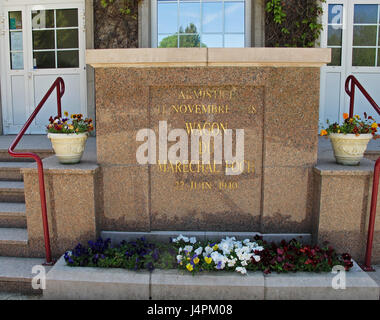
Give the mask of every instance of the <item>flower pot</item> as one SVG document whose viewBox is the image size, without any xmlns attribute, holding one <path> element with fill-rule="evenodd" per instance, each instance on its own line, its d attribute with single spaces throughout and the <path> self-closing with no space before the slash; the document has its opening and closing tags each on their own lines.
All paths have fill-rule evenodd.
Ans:
<svg viewBox="0 0 380 320">
<path fill-rule="evenodd" d="M 51 141 L 53 149 L 60 163 L 67 164 L 74 164 L 80 162 L 82 156 L 85 148 L 85 145 L 88 135 L 87 131 L 86 133 L 77 133 L 79 134 L 73 133 L 68 134 L 52 133 L 48 133 L 48 137 Z"/>
<path fill-rule="evenodd" d="M 357 136 L 355 134 L 351 134 L 331 133 L 329 136 L 333 149 L 335 158 L 337 163 L 345 165 L 358 165 L 363 157 L 365 151 L 369 142 L 373 136 L 372 134 L 361 134 Z"/>
</svg>

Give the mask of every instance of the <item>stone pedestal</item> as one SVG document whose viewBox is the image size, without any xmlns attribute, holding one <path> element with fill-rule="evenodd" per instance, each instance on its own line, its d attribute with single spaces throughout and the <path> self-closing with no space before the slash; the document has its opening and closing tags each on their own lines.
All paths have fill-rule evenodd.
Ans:
<svg viewBox="0 0 380 320">
<path fill-rule="evenodd" d="M 241 49 L 157 49 L 87 50 L 87 63 L 95 68 L 97 138 L 97 159 L 102 171 L 104 211 L 101 218 L 103 230 L 136 231 L 163 230 L 257 231 L 266 232 L 311 232 L 311 224 L 313 184 L 312 169 L 317 160 L 320 67 L 330 60 L 330 49 L 245 48 Z M 164 165 L 158 162 L 160 155 L 160 143 L 166 141 L 168 149 L 182 139 L 175 137 L 170 142 L 170 130 L 181 129 L 190 134 L 193 128 L 219 131 L 222 136 L 230 128 L 233 133 L 232 151 L 236 151 L 236 129 L 244 129 L 244 170 L 239 175 L 225 175 L 227 163 L 196 166 L 191 165 L 191 137 L 188 140 L 189 163 L 182 161 L 177 165 Z M 157 160 L 147 164 L 138 163 L 136 156 L 137 149 L 146 141 L 136 141 L 140 129 L 151 129 L 156 138 L 154 156 Z M 159 131 L 159 121 L 167 123 L 167 131 Z M 162 132 L 167 132 L 169 138 L 162 139 Z M 210 151 L 213 158 L 213 144 Z"/>
</svg>

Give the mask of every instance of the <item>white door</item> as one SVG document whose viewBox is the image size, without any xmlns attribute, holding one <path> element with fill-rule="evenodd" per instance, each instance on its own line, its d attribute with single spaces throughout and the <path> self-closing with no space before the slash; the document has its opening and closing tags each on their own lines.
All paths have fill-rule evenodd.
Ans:
<svg viewBox="0 0 380 320">
<path fill-rule="evenodd" d="M 36 5 L 3 6 L 2 10 L 3 22 L 3 30 L 1 38 L 2 50 L 2 83 L 1 87 L 2 93 L 3 124 L 4 134 L 14 134 L 18 133 L 28 117 L 38 104 L 56 78 L 60 76 L 64 79 L 66 89 L 62 101 L 62 109 L 72 113 L 81 113 L 86 114 L 86 84 L 85 57 L 84 6 L 82 1 L 72 3 Z M 27 132 L 31 134 L 40 134 L 46 132 L 45 127 L 50 116 L 56 115 L 56 96 L 54 92 L 39 113 Z"/>
<path fill-rule="evenodd" d="M 323 21 L 324 29 L 321 46 L 332 48 L 332 63 L 321 69 L 321 90 L 320 119 L 321 125 L 325 126 L 327 118 L 331 122 L 342 121 L 342 114 L 349 111 L 349 99 L 344 90 L 344 84 L 347 77 L 352 73 L 362 83 L 364 87 L 376 102 L 380 105 L 380 0 L 328 0 L 324 5 L 324 12 Z M 380 118 L 361 93 L 356 89 L 354 114 L 363 115 L 364 111 L 373 116 L 380 122 Z"/>
</svg>

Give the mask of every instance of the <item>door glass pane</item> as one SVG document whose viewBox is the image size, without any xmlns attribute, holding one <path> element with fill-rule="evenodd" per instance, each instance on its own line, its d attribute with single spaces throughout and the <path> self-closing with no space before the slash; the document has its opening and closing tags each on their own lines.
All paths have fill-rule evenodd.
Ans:
<svg viewBox="0 0 380 320">
<path fill-rule="evenodd" d="M 67 30 L 57 30 L 57 48 L 61 49 L 64 48 L 77 48 L 79 47 L 78 42 L 78 30 L 76 29 L 71 29 Z"/>
<path fill-rule="evenodd" d="M 182 33 L 196 33 L 200 31 L 200 2 L 180 2 L 179 9 L 179 32 Z"/>
<path fill-rule="evenodd" d="M 357 24 L 365 23 L 366 24 L 375 24 L 377 23 L 378 13 L 378 6 L 375 4 L 359 4 L 354 6 L 354 23 Z"/>
<path fill-rule="evenodd" d="M 20 11 L 11 11 L 13 12 L 9 12 L 9 29 L 11 30 L 22 29 L 22 12 Z"/>
<path fill-rule="evenodd" d="M 22 70 L 24 69 L 23 58 L 23 52 L 12 52 L 11 55 L 11 69 L 14 70 Z"/>
<path fill-rule="evenodd" d="M 236 32 L 243 33 L 244 33 L 244 2 L 225 2 L 224 7 L 225 5 L 225 32 L 230 33 Z"/>
<path fill-rule="evenodd" d="M 78 68 L 79 66 L 79 51 L 77 50 L 71 50 L 69 51 L 58 51 L 57 59 L 58 67 L 59 68 Z"/>
<path fill-rule="evenodd" d="M 23 49 L 23 35 L 22 31 L 12 31 L 14 32 L 10 32 L 10 45 L 11 51 L 22 51 Z"/>
<path fill-rule="evenodd" d="M 54 49 L 55 47 L 55 39 L 54 30 L 35 30 L 37 31 L 33 31 L 33 50 L 50 49 Z"/>
<path fill-rule="evenodd" d="M 76 9 L 58 9 L 60 10 L 56 10 L 56 26 L 57 28 L 66 27 L 78 27 L 78 10 Z"/>
<path fill-rule="evenodd" d="M 34 63 L 34 68 L 38 69 L 55 68 L 55 51 L 46 51 L 42 52 L 35 52 L 33 53 Z"/>
<path fill-rule="evenodd" d="M 342 24 L 343 22 L 343 5 L 341 4 L 329 4 L 328 7 L 328 24 Z"/>
<path fill-rule="evenodd" d="M 32 12 L 32 27 L 33 29 L 37 29 L 54 28 L 54 10 L 35 10 L 33 11 Z"/>
<path fill-rule="evenodd" d="M 353 45 L 356 46 L 376 46 L 377 31 L 377 27 L 375 26 L 354 26 L 353 41 Z"/>
<path fill-rule="evenodd" d="M 327 65 L 332 66 L 340 66 L 341 64 L 341 48 L 332 48 L 332 54 L 331 63 Z"/>
<path fill-rule="evenodd" d="M 335 25 L 333 26 L 329 26 L 328 29 L 328 40 L 327 45 L 330 46 L 341 46 L 342 44 L 342 28 L 339 26 L 335 26 Z"/>
<path fill-rule="evenodd" d="M 223 31 L 223 6 L 222 2 L 218 1 L 220 2 L 204 2 L 202 6 L 202 19 L 203 17 L 202 26 L 202 31 L 206 33 L 211 33 L 215 32 L 218 33 L 222 33 Z"/>
<path fill-rule="evenodd" d="M 376 53 L 376 49 L 374 48 L 353 48 L 353 61 L 352 65 L 355 66 L 375 66 Z"/>
</svg>

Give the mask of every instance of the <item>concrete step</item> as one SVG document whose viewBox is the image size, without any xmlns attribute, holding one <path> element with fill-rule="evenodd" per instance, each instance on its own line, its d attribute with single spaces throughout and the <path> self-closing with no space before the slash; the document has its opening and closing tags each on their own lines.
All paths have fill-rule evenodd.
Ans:
<svg viewBox="0 0 380 320">
<path fill-rule="evenodd" d="M 0 180 L 7 180 L 22 181 L 23 179 L 22 173 L 21 173 L 20 169 L 29 166 L 33 163 L 29 162 L 0 162 Z"/>
<path fill-rule="evenodd" d="M 43 272 L 43 268 L 46 273 L 50 270 L 51 267 L 41 267 L 44 262 L 44 259 L 34 258 L 28 258 L 12 257 L 0 256 L 0 292 L 15 292 L 21 294 L 42 294 L 42 290 L 33 289 L 31 283 L 34 276 Z M 33 267 L 34 267 L 39 269 L 38 273 L 35 269 L 35 273 L 33 273 Z"/>
<path fill-rule="evenodd" d="M 21 181 L 7 181 L 3 180 L 5 181 L 0 181 L 0 202 L 25 202 L 24 187 L 24 183 Z"/>
<path fill-rule="evenodd" d="M 34 160 L 33 159 L 25 158 L 16 158 L 9 155 L 8 150 L 9 149 L 0 149 L 0 162 L 34 162 Z M 23 150 L 16 149 L 17 152 L 31 152 L 36 154 L 41 157 L 41 159 L 54 155 L 54 151 L 51 149 L 21 149 Z"/>
<path fill-rule="evenodd" d="M 28 257 L 28 238 L 27 229 L 21 228 L 0 228 L 0 256 L 7 256 L 24 257 Z"/>
<path fill-rule="evenodd" d="M 0 228 L 26 228 L 26 214 L 25 203 L 2 202 L 0 202 Z"/>
</svg>

